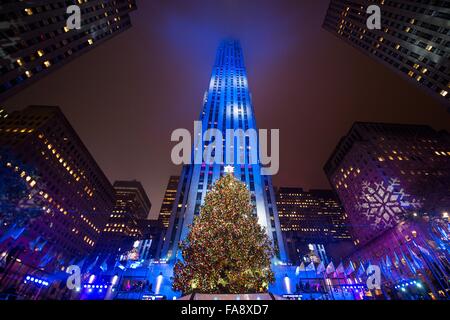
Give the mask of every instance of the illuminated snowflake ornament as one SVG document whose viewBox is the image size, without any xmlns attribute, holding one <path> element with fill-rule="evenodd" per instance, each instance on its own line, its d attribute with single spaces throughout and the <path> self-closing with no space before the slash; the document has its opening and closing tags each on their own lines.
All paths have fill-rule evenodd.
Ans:
<svg viewBox="0 0 450 320">
<path fill-rule="evenodd" d="M 392 227 L 398 223 L 407 212 L 408 210 L 420 208 L 420 202 L 414 199 L 410 200 L 410 196 L 404 192 L 404 191 L 400 186 L 399 179 L 390 179 L 386 186 L 384 182 L 372 184 L 366 181 L 362 183 L 362 192 L 358 199 L 357 209 L 364 215 L 371 224 L 374 229 L 382 229 Z"/>
</svg>

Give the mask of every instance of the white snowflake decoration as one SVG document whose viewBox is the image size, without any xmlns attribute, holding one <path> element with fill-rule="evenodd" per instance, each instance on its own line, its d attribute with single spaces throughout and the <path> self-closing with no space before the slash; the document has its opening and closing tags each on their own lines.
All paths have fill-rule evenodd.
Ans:
<svg viewBox="0 0 450 320">
<path fill-rule="evenodd" d="M 385 187 L 384 182 L 371 184 L 365 180 L 362 184 L 362 191 L 356 206 L 361 213 L 366 216 L 367 220 L 372 222 L 371 224 L 374 229 L 382 229 L 392 227 L 399 222 L 404 214 L 410 209 L 418 209 L 421 205 L 416 199 L 409 200 L 410 195 L 406 194 L 400 186 L 399 179 L 391 179 Z"/>
</svg>

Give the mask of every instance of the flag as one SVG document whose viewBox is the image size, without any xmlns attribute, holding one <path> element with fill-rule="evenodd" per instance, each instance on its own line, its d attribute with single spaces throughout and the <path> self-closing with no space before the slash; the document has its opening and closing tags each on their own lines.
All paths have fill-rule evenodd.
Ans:
<svg viewBox="0 0 450 320">
<path fill-rule="evenodd" d="M 22 234 L 25 230 L 25 227 L 21 227 L 23 228 L 18 228 L 14 229 L 10 236 L 15 240 L 17 240 Z"/>
<path fill-rule="evenodd" d="M 91 265 L 90 264 L 86 270 L 86 272 L 88 272 L 89 273 L 95 266 L 96 265 L 99 258 L 99 256 L 97 256 Z"/>
<path fill-rule="evenodd" d="M 407 265 L 411 272 L 414 274 L 416 273 L 416 271 L 414 267 L 410 262 L 409 260 L 403 252 L 402 253 L 402 260 L 404 260 L 406 265 Z"/>
<path fill-rule="evenodd" d="M 429 251 L 423 247 L 419 245 L 416 244 L 416 245 L 422 253 L 430 257 L 431 255 Z"/>
<path fill-rule="evenodd" d="M 303 261 L 300 266 L 297 266 L 295 274 L 297 275 L 301 274 L 299 273 L 305 271 L 305 267 Z"/>
<path fill-rule="evenodd" d="M 386 260 L 385 260 L 387 268 L 391 269 L 390 268 L 392 265 L 392 263 L 390 259 L 389 255 L 386 255 Z"/>
<path fill-rule="evenodd" d="M 345 272 L 346 277 L 347 276 L 351 274 L 356 271 L 354 265 L 352 261 L 350 260 L 349 266 L 347 268 Z"/>
<path fill-rule="evenodd" d="M 357 273 L 358 277 L 363 277 L 361 276 L 365 275 L 365 269 L 362 263 L 360 261 L 360 266 Z"/>
<path fill-rule="evenodd" d="M 302 262 L 300 266 L 299 267 L 299 271 L 305 271 L 305 266 L 303 262 Z"/>
<path fill-rule="evenodd" d="M 107 261 L 109 257 L 109 253 L 106 258 L 104 260 L 100 266 L 100 269 L 104 272 L 106 272 L 108 270 L 108 266 Z"/>
<path fill-rule="evenodd" d="M 420 259 L 414 251 L 408 246 L 407 247 L 408 251 L 411 257 L 412 261 L 417 269 L 421 269 L 422 268 L 422 264 Z"/>
<path fill-rule="evenodd" d="M 17 240 L 19 236 L 23 233 L 25 229 L 24 227 L 20 228 L 19 228 L 14 225 L 8 229 L 0 238 L 0 244 L 4 242 L 6 240 L 11 237 L 12 238 L 15 240 Z"/>
<path fill-rule="evenodd" d="M 312 262 L 306 267 L 306 271 L 315 271 L 315 266 L 313 262 Z"/>
<path fill-rule="evenodd" d="M 387 279 L 390 279 L 391 273 L 389 268 L 388 268 L 386 260 L 385 261 L 383 257 L 381 257 L 381 259 L 380 268 L 383 273 Z"/>
<path fill-rule="evenodd" d="M 323 261 L 321 261 L 317 268 L 316 272 L 318 273 L 316 274 L 323 274 L 321 273 L 325 272 L 325 267 Z"/>
<path fill-rule="evenodd" d="M 345 272 L 344 267 L 342 262 L 341 262 L 336 269 L 337 270 L 335 270 L 338 275 L 340 274 L 344 274 Z"/>
<path fill-rule="evenodd" d="M 60 266 L 64 266 L 65 264 L 65 259 L 63 254 L 62 253 L 58 255 L 57 260 L 57 261 Z"/>
<path fill-rule="evenodd" d="M 38 236 L 37 238 L 32 241 L 29 242 L 29 247 L 31 251 L 35 251 L 35 249 L 37 246 L 41 238 L 41 236 Z"/>
<path fill-rule="evenodd" d="M 39 267 L 42 268 L 43 268 L 54 258 L 54 254 L 51 249 L 49 250 L 48 250 L 46 254 L 40 259 Z"/>
<path fill-rule="evenodd" d="M 326 274 L 329 274 L 334 272 L 335 270 L 335 268 L 333 262 L 330 262 L 326 268 Z"/>
<path fill-rule="evenodd" d="M 6 261 L 7 253 L 6 251 L 4 252 L 0 255 L 0 267 L 5 267 L 6 265 Z"/>
<path fill-rule="evenodd" d="M 396 252 L 394 250 L 394 264 L 396 268 L 398 268 L 400 264 L 400 261 L 398 256 Z"/>
<path fill-rule="evenodd" d="M 37 245 L 35 249 L 37 249 L 37 251 L 42 251 L 44 247 L 47 243 L 47 241 L 45 240 L 40 243 L 38 244 Z"/>
</svg>

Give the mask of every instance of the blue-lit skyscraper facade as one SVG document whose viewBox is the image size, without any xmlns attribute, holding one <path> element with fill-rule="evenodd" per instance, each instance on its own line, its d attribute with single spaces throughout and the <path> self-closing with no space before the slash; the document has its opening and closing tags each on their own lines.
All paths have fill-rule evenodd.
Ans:
<svg viewBox="0 0 450 320">
<path fill-rule="evenodd" d="M 247 74 L 244 62 L 242 49 L 239 42 L 235 40 L 225 40 L 219 46 L 208 89 L 205 93 L 200 119 L 202 126 L 202 134 L 211 129 L 218 129 L 222 134 L 225 141 L 226 130 L 244 130 L 243 140 L 234 137 L 234 147 L 226 149 L 227 143 L 223 142 L 223 164 L 218 161 L 213 163 L 208 160 L 185 165 L 183 167 L 173 208 L 169 226 L 166 236 L 161 258 L 167 258 L 168 260 L 181 259 L 180 241 L 185 239 L 195 216 L 199 214 L 206 194 L 216 180 L 223 176 L 226 165 L 232 165 L 234 169 L 234 175 L 246 184 L 251 193 L 251 200 L 254 206 L 254 213 L 258 218 L 259 223 L 264 227 L 273 243 L 277 253 L 277 258 L 283 261 L 286 259 L 276 205 L 276 201 L 270 176 L 262 174 L 261 167 L 258 151 L 258 136 L 249 134 L 252 129 L 256 131 L 256 121 L 247 79 Z M 200 148 L 204 149 L 208 147 L 203 141 L 199 144 L 194 143 L 193 154 Z M 228 155 L 225 149 L 232 150 Z M 241 151 L 244 156 L 240 159 Z M 239 139 L 242 143 L 236 144 Z M 252 152 L 256 158 L 252 158 Z"/>
</svg>

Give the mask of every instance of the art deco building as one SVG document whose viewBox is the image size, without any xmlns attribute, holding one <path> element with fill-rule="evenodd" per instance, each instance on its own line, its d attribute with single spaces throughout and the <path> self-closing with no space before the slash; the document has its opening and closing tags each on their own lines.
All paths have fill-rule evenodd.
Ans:
<svg viewBox="0 0 450 320">
<path fill-rule="evenodd" d="M 331 32 L 341 39 L 400 74 L 428 92 L 433 96 L 437 98 L 448 108 L 450 104 L 450 27 L 448 23 L 450 19 L 450 8 L 447 1 L 428 1 L 384 0 L 375 1 L 363 0 L 331 0 L 323 25 L 325 29 Z M 370 15 L 365 13 L 369 5 L 378 5 L 381 10 L 381 29 L 368 30 L 366 23 Z"/>
<path fill-rule="evenodd" d="M 74 1 L 41 0 L 37 1 L 2 1 L 0 5 L 0 102 L 18 92 L 25 87 L 107 40 L 122 32 L 131 26 L 129 12 L 136 9 L 135 0 L 93 1 Z M 77 4 L 81 10 L 81 29 L 69 29 L 66 22 L 69 16 L 66 12 L 68 5 Z"/>
<path fill-rule="evenodd" d="M 341 140 L 324 167 L 325 173 L 341 201 L 350 220 L 356 244 L 364 244 L 377 237 L 384 231 L 395 226 L 412 214 L 437 216 L 450 210 L 450 141 L 449 134 L 445 132 L 438 132 L 427 126 L 357 122 Z"/>
<path fill-rule="evenodd" d="M 355 123 L 346 136 L 342 138 L 325 166 L 325 172 L 343 204 L 352 226 L 351 230 L 357 246 L 350 259 L 360 265 L 374 264 L 380 267 L 382 274 L 382 282 L 383 292 L 395 299 L 418 299 L 439 298 L 448 299 L 449 286 L 448 284 L 450 255 L 448 249 L 449 232 L 448 227 L 450 204 L 450 135 L 446 132 L 438 132 L 427 126 L 373 123 Z"/>
<path fill-rule="evenodd" d="M 159 218 L 162 222 L 165 229 L 169 227 L 170 218 L 175 200 L 179 181 L 180 177 L 178 176 L 170 176 L 168 184 L 164 196 L 159 215 Z"/>
<path fill-rule="evenodd" d="M 132 249 L 135 240 L 142 239 L 144 230 L 141 229 L 140 220 L 146 219 L 151 209 L 151 203 L 141 183 L 137 181 L 116 181 L 113 185 L 115 193 L 115 205 L 104 228 L 103 228 L 99 242 L 94 253 L 103 257 L 108 256 L 112 262 L 118 256 Z"/>
<path fill-rule="evenodd" d="M 251 200 L 255 208 L 254 212 L 261 226 L 265 228 L 276 249 L 281 260 L 286 260 L 285 252 L 282 240 L 271 177 L 262 175 L 259 154 L 255 165 L 250 160 L 250 146 L 256 146 L 253 150 L 257 150 L 257 137 L 249 134 L 245 136 L 244 143 L 234 148 L 232 153 L 224 152 L 225 157 L 224 164 L 215 162 L 211 164 L 204 162 L 200 164 L 184 165 L 181 175 L 174 206 L 161 257 L 171 260 L 182 257 L 179 248 L 180 241 L 185 239 L 189 230 L 188 226 L 192 224 L 194 216 L 199 214 L 201 205 L 207 192 L 215 181 L 224 174 L 224 168 L 233 162 L 235 176 L 246 184 L 251 194 Z M 216 58 L 208 88 L 204 97 L 204 102 L 200 116 L 202 124 L 202 135 L 206 130 L 214 128 L 219 130 L 225 138 L 227 129 L 241 129 L 245 131 L 252 129 L 256 130 L 255 115 L 248 83 L 243 54 L 239 41 L 227 40 L 221 43 L 217 51 Z M 203 150 L 207 145 L 194 145 L 194 149 Z M 240 157 L 242 149 L 245 154 L 243 158 Z M 244 161 L 238 165 L 238 157 Z"/>
<path fill-rule="evenodd" d="M 2 175 L 1 182 L 7 177 L 0 196 L 2 209 L 1 218 L 4 223 L 1 229 L 0 252 L 3 257 L 15 257 L 0 281 L 1 288 L 12 286 L 29 293 L 44 294 L 52 294 L 63 288 L 56 284 L 58 280 L 52 277 L 53 272 L 64 270 L 68 265 L 77 263 L 84 257 L 92 252 L 112 210 L 114 202 L 114 191 L 108 180 L 59 108 L 46 106 L 31 106 L 19 111 L 15 111 L 0 119 L 0 163 Z M 23 283 L 27 274 L 32 274 L 35 279 L 45 280 L 49 288 L 42 288 L 42 283 Z M 22 181 L 22 187 L 15 188 L 18 182 Z"/>
<path fill-rule="evenodd" d="M 337 197 L 332 190 L 314 190 L 306 191 L 301 188 L 282 187 L 277 190 L 277 205 L 280 223 L 281 228 L 289 257 L 292 262 L 297 263 L 306 255 L 310 253 L 311 248 L 323 248 L 322 252 L 330 251 L 331 247 L 329 245 L 351 240 L 346 214 Z"/>
</svg>

